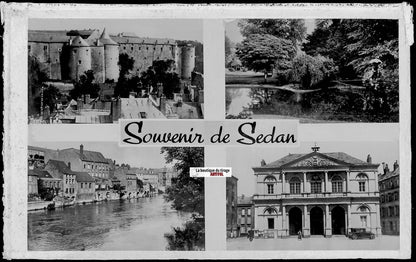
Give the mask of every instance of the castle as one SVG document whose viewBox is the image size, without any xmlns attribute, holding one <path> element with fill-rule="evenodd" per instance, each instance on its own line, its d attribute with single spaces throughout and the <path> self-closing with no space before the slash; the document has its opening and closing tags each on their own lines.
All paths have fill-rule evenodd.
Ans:
<svg viewBox="0 0 416 262">
<path fill-rule="evenodd" d="M 109 35 L 104 28 L 102 33 L 98 30 L 87 30 L 56 31 L 38 30 L 29 30 L 28 39 L 28 55 L 36 58 L 39 63 L 41 68 L 47 75 L 50 80 L 62 81 L 69 80 L 77 81 L 86 70 L 93 70 L 96 83 L 103 83 L 107 81 L 117 81 L 119 74 L 119 55 L 126 53 L 135 60 L 131 75 L 138 75 L 158 60 L 171 60 L 175 61 L 175 66 L 173 70 L 178 74 L 181 79 L 186 81 L 191 79 L 191 74 L 195 66 L 195 47 L 191 45 L 178 45 L 177 41 L 172 39 L 143 38 L 130 33 L 121 33 L 117 35 Z"/>
</svg>

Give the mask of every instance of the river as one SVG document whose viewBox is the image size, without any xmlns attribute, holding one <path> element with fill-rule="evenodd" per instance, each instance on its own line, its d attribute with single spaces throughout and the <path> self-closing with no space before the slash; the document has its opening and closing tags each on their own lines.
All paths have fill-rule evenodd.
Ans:
<svg viewBox="0 0 416 262">
<path fill-rule="evenodd" d="M 164 234 L 172 232 L 172 227 L 180 226 L 191 217 L 190 213 L 179 212 L 171 208 L 171 204 L 164 201 L 163 195 L 150 198 L 143 198 L 118 201 L 113 201 L 74 206 L 52 211 L 37 211 L 28 213 L 28 250 L 41 250 L 45 251 L 64 250 L 166 250 L 167 243 Z"/>
</svg>

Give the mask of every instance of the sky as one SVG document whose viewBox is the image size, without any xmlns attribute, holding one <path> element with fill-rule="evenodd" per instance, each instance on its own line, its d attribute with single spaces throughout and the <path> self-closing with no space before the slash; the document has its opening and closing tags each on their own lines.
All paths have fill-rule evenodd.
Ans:
<svg viewBox="0 0 416 262">
<path fill-rule="evenodd" d="M 225 28 L 226 34 L 232 42 L 236 43 L 240 42 L 244 39 L 243 38 L 240 32 L 240 28 L 238 26 L 238 19 L 234 19 L 236 20 L 229 20 L 225 22 Z M 315 28 L 315 19 L 304 19 L 305 21 L 305 25 L 307 30 L 306 33 L 308 34 L 312 33 Z"/>
<path fill-rule="evenodd" d="M 164 154 L 160 154 L 160 147 L 148 147 L 144 148 L 132 147 L 119 147 L 117 142 L 47 142 L 35 142 L 33 141 L 28 144 L 31 146 L 35 146 L 42 147 L 55 150 L 60 149 L 72 148 L 79 149 L 80 144 L 84 144 L 84 150 L 88 150 L 100 152 L 104 155 L 105 158 L 111 158 L 112 160 L 116 160 L 116 163 L 121 164 L 123 163 L 128 164 L 133 167 L 156 168 L 169 167 L 173 165 L 165 163 Z"/>
<path fill-rule="evenodd" d="M 141 37 L 168 38 L 179 40 L 195 40 L 202 43 L 203 39 L 202 20 L 198 19 L 29 19 L 29 30 L 64 30 L 99 29 L 101 32 L 105 27 L 108 34 L 117 34 L 123 32 L 132 32 Z"/>
<path fill-rule="evenodd" d="M 258 167 L 263 158 L 267 164 L 284 157 L 290 153 L 298 153 L 302 154 L 312 152 L 311 147 L 314 146 L 315 142 L 302 142 L 298 148 L 284 148 L 278 149 L 256 148 L 227 148 L 227 167 L 232 167 L 233 176 L 238 177 L 238 195 L 252 196 L 255 192 L 255 176 L 252 167 Z M 394 163 L 397 159 L 400 166 L 398 141 L 363 142 L 359 142 L 317 142 L 317 144 L 320 148 L 319 152 L 325 153 L 336 152 L 344 152 L 365 162 L 369 153 L 372 158 L 372 162 L 379 164 L 383 162 L 387 163 L 391 171 Z M 381 165 L 378 171 L 381 172 Z"/>
</svg>

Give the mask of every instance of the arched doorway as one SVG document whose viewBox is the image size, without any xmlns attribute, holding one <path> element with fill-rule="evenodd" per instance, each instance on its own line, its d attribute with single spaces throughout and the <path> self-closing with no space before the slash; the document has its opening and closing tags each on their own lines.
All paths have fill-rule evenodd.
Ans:
<svg viewBox="0 0 416 262">
<path fill-rule="evenodd" d="M 289 235 L 297 235 L 297 232 L 302 231 L 302 212 L 298 207 L 294 207 L 289 210 Z"/>
<path fill-rule="evenodd" d="M 317 207 L 313 207 L 310 211 L 310 217 L 311 231 L 311 235 L 323 235 L 324 233 L 324 224 L 323 211 L 321 208 Z"/>
<path fill-rule="evenodd" d="M 332 220 L 332 234 L 335 235 L 345 235 L 345 210 L 341 206 L 337 206 L 333 208 L 331 212 Z"/>
</svg>

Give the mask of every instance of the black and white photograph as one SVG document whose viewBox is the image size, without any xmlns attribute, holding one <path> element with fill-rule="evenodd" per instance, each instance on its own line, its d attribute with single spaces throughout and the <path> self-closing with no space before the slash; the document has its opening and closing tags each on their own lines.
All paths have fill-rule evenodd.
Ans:
<svg viewBox="0 0 416 262">
<path fill-rule="evenodd" d="M 82 143 L 64 142 L 33 142 L 28 147 L 28 251 L 89 251 L 93 250 L 110 251 L 126 251 L 130 250 L 151 251 L 177 250 L 196 251 L 204 250 L 205 241 L 204 210 L 204 178 L 189 178 L 189 167 L 204 166 L 204 149 L 200 147 L 157 147 L 141 149 L 133 148 L 120 148 L 116 143 L 108 142 L 103 143 L 91 142 Z"/>
<path fill-rule="evenodd" d="M 84 124 L 116 123 L 121 118 L 194 119 L 203 118 L 204 91 L 203 76 L 202 20 L 166 19 L 107 20 L 99 19 L 30 19 L 28 34 L 28 118 L 29 124 L 75 123 Z"/>
<path fill-rule="evenodd" d="M 257 149 L 251 150 L 227 149 L 227 165 L 233 168 L 233 177 L 227 178 L 227 207 L 226 211 L 227 221 L 227 250 L 398 250 L 400 246 L 399 189 L 400 170 L 399 165 L 399 147 L 397 141 L 353 142 L 302 142 L 300 148 L 288 149 Z"/>
<path fill-rule="evenodd" d="M 225 70 L 226 92 L 226 118 L 234 118 L 299 119 L 301 123 L 354 122 L 399 122 L 399 65 L 398 20 L 376 19 L 239 19 L 225 22 Z"/>
</svg>

